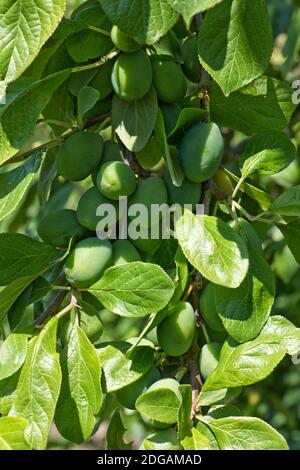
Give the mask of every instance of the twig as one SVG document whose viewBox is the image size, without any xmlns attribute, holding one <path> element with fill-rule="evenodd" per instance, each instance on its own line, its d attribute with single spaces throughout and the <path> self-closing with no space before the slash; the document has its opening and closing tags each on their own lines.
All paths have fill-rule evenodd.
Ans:
<svg viewBox="0 0 300 470">
<path fill-rule="evenodd" d="M 133 170 L 139 177 L 144 179 L 150 177 L 151 173 L 148 171 L 143 169 L 138 162 L 133 152 L 127 151 L 126 154 L 126 159 L 130 166 Z"/>
<path fill-rule="evenodd" d="M 61 290 L 53 299 L 52 301 L 42 314 L 40 315 L 36 321 L 36 325 L 40 325 L 44 323 L 45 320 L 52 316 L 56 315 L 59 311 L 60 306 L 67 295 L 69 291 L 63 290 Z"/>
</svg>

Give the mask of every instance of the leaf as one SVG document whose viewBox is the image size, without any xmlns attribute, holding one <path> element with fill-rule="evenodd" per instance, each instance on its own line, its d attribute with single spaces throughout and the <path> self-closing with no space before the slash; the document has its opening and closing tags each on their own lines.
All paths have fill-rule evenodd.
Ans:
<svg viewBox="0 0 300 470">
<path fill-rule="evenodd" d="M 248 182 L 244 181 L 241 183 L 240 190 L 243 192 L 253 199 L 261 206 L 263 210 L 265 210 L 269 209 L 269 208 L 272 203 L 272 199 L 270 195 L 262 190 L 251 184 Z M 226 173 L 236 182 L 239 182 L 240 178 L 233 173 L 229 171 L 229 170 L 225 168 Z"/>
<path fill-rule="evenodd" d="M 205 277 L 216 284 L 234 288 L 238 287 L 244 279 L 247 273 L 249 265 L 246 245 L 237 232 L 221 220 L 214 217 L 199 215 L 193 215 L 190 211 L 186 210 L 181 218 L 176 225 L 176 233 L 183 252 L 191 264 Z"/>
<path fill-rule="evenodd" d="M 37 275 L 32 276 L 28 276 L 17 279 L 13 281 L 2 290 L 0 292 L 0 303 L 1 307 L 0 314 L 0 324 L 1 324 L 6 315 L 15 302 L 19 295 L 30 285 L 33 280 Z"/>
<path fill-rule="evenodd" d="M 208 406 L 217 404 L 222 403 L 226 403 L 240 395 L 243 388 L 239 387 L 229 389 L 207 390 L 207 391 L 202 389 L 198 398 L 198 402 L 200 406 Z"/>
<path fill-rule="evenodd" d="M 179 385 L 179 389 L 182 396 L 182 400 L 181 405 L 179 409 L 178 416 L 178 432 L 177 430 L 178 437 L 178 441 L 181 442 L 187 436 L 191 434 L 192 423 L 191 419 L 192 403 L 192 389 L 191 385 L 187 384 Z"/>
<path fill-rule="evenodd" d="M 148 93 L 141 100 L 127 101 L 122 100 L 116 95 L 114 95 L 112 106 L 112 124 L 117 134 L 125 146 L 131 151 L 136 152 L 142 150 L 148 142 L 150 138 L 156 123 L 158 109 L 157 96 L 154 88 L 152 87 Z"/>
<path fill-rule="evenodd" d="M 242 89 L 233 93 L 226 98 L 219 87 L 215 82 L 211 82 L 210 97 L 210 102 L 211 120 L 220 126 L 223 126 L 240 131 L 247 135 L 259 133 L 268 130 L 282 130 L 286 128 L 295 109 L 292 99 L 292 87 L 286 82 L 280 81 L 270 77 L 263 76 L 257 79 L 253 82 Z"/>
<path fill-rule="evenodd" d="M 10 83 L 20 76 L 35 58 L 43 45 L 53 32 L 63 15 L 65 7 L 65 0 L 2 0 L 0 10 L 0 79 Z"/>
<path fill-rule="evenodd" d="M 0 417 L 0 450 L 31 450 L 24 436 L 25 429 L 28 424 L 27 420 L 19 417 Z"/>
<path fill-rule="evenodd" d="M 24 163 L 13 170 L 0 174 L 0 220 L 3 219 L 16 209 L 20 202 L 21 202 L 35 175 L 40 168 L 42 151 L 35 154 Z"/>
<path fill-rule="evenodd" d="M 13 282 L 18 278 L 21 278 L 29 276 L 38 277 L 38 275 L 48 269 L 55 261 L 57 259 L 60 252 L 52 246 L 39 242 L 21 234 L 9 233 L 2 233 L 0 236 L 0 285 L 6 285 Z"/>
<path fill-rule="evenodd" d="M 208 438 L 200 433 L 197 429 L 198 428 L 192 428 L 191 432 L 191 436 L 188 436 L 184 438 L 181 442 L 181 444 L 184 450 L 188 451 L 189 450 L 211 450 L 210 444 Z"/>
<path fill-rule="evenodd" d="M 109 393 L 120 389 L 136 381 L 140 378 L 153 366 L 154 352 L 149 346 L 136 346 L 129 356 L 125 353 L 130 349 L 131 344 L 125 341 L 118 341 L 107 345 L 100 345 L 97 351 L 99 355 L 105 378 L 106 390 Z"/>
<path fill-rule="evenodd" d="M 79 126 L 82 126 L 84 117 L 87 112 L 90 111 L 99 99 L 100 97 L 100 92 L 97 90 L 89 86 L 85 86 L 80 89 L 78 96 L 78 106 L 77 104 L 78 112 L 77 110 Z"/>
<path fill-rule="evenodd" d="M 270 267 L 263 257 L 257 250 L 256 245 L 248 239 L 249 265 L 249 270 L 242 284 L 237 289 L 230 289 L 220 286 L 214 286 L 216 308 L 227 332 L 232 338 L 238 342 L 243 342 L 248 341 L 254 338 L 260 333 L 270 314 L 275 296 L 275 282 L 273 273 Z"/>
<path fill-rule="evenodd" d="M 235 343 L 230 337 L 225 342 L 222 349 L 218 365 L 212 374 L 207 379 L 203 387 L 203 391 L 211 390 L 215 390 L 253 384 L 266 378 L 274 369 L 283 358 L 286 352 L 285 347 L 281 340 L 280 336 L 262 331 L 260 335 L 253 340 L 240 344 Z"/>
<path fill-rule="evenodd" d="M 278 315 L 279 316 L 272 316 L 264 327 L 263 332 L 265 334 L 272 334 L 277 336 L 281 338 L 282 345 L 286 348 L 286 352 L 290 355 L 297 354 L 300 350 L 300 328 L 296 328 L 289 320 L 283 317 Z"/>
<path fill-rule="evenodd" d="M 274 174 L 278 173 L 288 166 L 296 157 L 296 150 L 294 145 L 289 138 L 287 134 L 277 131 L 272 131 L 270 130 L 259 134 L 252 138 L 247 144 L 244 152 L 241 157 L 241 164 L 242 162 L 241 172 L 244 179 L 255 172 L 262 174 Z"/>
<path fill-rule="evenodd" d="M 75 323 L 70 334 L 67 345 L 62 352 L 62 368 L 63 376 L 60 394 L 56 410 L 55 419 L 59 432 L 67 439 L 73 442 L 81 443 L 89 438 L 93 431 L 95 424 L 95 416 L 100 410 L 103 398 L 100 383 L 101 373 L 99 357 L 93 345 L 91 344 L 84 331 Z M 72 421 L 66 419 L 66 411 L 72 415 Z"/>
<path fill-rule="evenodd" d="M 213 7 L 219 3 L 224 0 L 191 0 L 187 1 L 177 0 L 168 0 L 168 2 L 174 9 L 176 11 L 184 18 L 186 23 L 189 25 L 191 21 L 193 16 L 200 12 L 207 10 Z"/>
<path fill-rule="evenodd" d="M 296 220 L 291 222 L 284 226 L 282 225 L 278 226 L 278 227 L 282 233 L 288 246 L 296 260 L 299 265 L 300 263 L 300 246 L 299 242 L 300 236 L 300 220 Z"/>
<path fill-rule="evenodd" d="M 125 443 L 123 437 L 126 430 L 124 427 L 120 414 L 119 410 L 116 410 L 111 418 L 107 431 L 106 437 L 107 445 L 107 450 L 131 450 L 131 445 Z"/>
<path fill-rule="evenodd" d="M 178 414 L 182 401 L 173 389 L 160 386 L 162 387 L 157 387 L 155 389 L 147 391 L 140 395 L 136 402 L 136 410 L 145 415 L 151 419 L 156 420 L 160 422 L 168 424 L 174 424 L 177 420 Z"/>
<path fill-rule="evenodd" d="M 183 108 L 180 112 L 175 126 L 172 130 L 168 135 L 168 139 L 169 138 L 179 135 L 185 132 L 195 124 L 200 122 L 205 115 L 205 111 L 200 108 Z"/>
<path fill-rule="evenodd" d="M 51 76 L 32 83 L 19 93 L 6 105 L 2 111 L 0 119 L 0 165 L 8 160 L 14 155 L 27 143 L 33 132 L 38 119 L 41 113 L 51 98 L 56 89 L 70 76 L 70 70 L 65 70 Z"/>
<path fill-rule="evenodd" d="M 271 212 L 285 216 L 295 217 L 299 217 L 300 213 L 300 185 L 291 188 L 287 190 L 276 199 L 271 206 L 269 210 Z"/>
<path fill-rule="evenodd" d="M 51 319 L 40 333 L 30 341 L 28 351 L 24 365 L 21 372 L 17 388 L 15 400 L 12 408 L 10 412 L 10 416 L 19 416 L 27 419 L 29 423 L 26 433 L 26 438 L 32 448 L 39 450 L 45 449 L 50 426 L 52 422 L 61 384 L 61 373 L 58 354 L 56 352 L 56 335 L 58 316 Z"/>
<path fill-rule="evenodd" d="M 234 91 L 243 87 L 264 73 L 267 68 L 272 52 L 273 42 L 272 27 L 264 0 L 224 0 L 212 10 L 208 11 L 201 26 L 198 41 L 198 50 L 200 61 L 203 66 L 220 86 L 225 96 L 229 96 Z"/>
<path fill-rule="evenodd" d="M 57 175 L 56 153 L 55 150 L 50 148 L 48 149 L 42 162 L 41 168 L 39 176 L 38 187 L 38 195 L 40 206 L 44 207 L 48 201 L 50 196 L 53 181 Z"/>
<path fill-rule="evenodd" d="M 171 8 L 167 0 L 99 0 L 101 6 L 113 23 L 119 26 L 121 30 L 133 37 L 142 44 L 152 44 L 159 40 L 159 38 L 165 35 L 175 24 L 178 18 L 178 14 Z"/>
<path fill-rule="evenodd" d="M 16 394 L 16 390 L 20 375 L 20 368 L 15 374 L 7 378 L 0 381 L 0 412 L 3 416 L 8 415 L 12 407 Z"/>
<path fill-rule="evenodd" d="M 165 130 L 164 119 L 161 111 L 159 108 L 157 122 L 155 128 L 155 133 L 156 139 L 159 144 L 168 168 L 172 181 L 175 186 L 181 186 L 182 183 L 185 177 L 183 170 L 180 163 L 179 158 L 177 159 L 173 158 L 170 153 L 170 149 L 168 143 Z"/>
<path fill-rule="evenodd" d="M 211 429 L 217 440 L 221 450 L 288 450 L 288 446 L 284 438 L 273 428 L 268 424 L 258 418 L 246 417 L 230 417 L 216 420 L 210 420 L 205 424 Z"/>
<path fill-rule="evenodd" d="M 158 266 L 150 263 L 134 262 L 126 264 L 112 267 L 107 269 L 101 279 L 88 290 L 99 299 L 102 304 L 109 310 L 116 314 L 127 317 L 143 317 L 163 309 L 168 303 L 174 292 L 174 284 L 164 271 Z"/>
<path fill-rule="evenodd" d="M 24 363 L 27 351 L 28 341 L 28 336 L 24 334 L 19 334 L 11 333 L 7 338 L 2 344 L 0 348 L 0 381 L 11 376 L 17 372 L 21 367 Z"/>
</svg>

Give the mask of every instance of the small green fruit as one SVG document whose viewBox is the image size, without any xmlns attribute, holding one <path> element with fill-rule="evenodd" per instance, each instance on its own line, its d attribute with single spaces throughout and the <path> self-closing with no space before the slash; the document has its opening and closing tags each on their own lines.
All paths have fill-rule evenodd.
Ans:
<svg viewBox="0 0 300 470">
<path fill-rule="evenodd" d="M 180 157 L 181 163 L 187 178 L 196 183 L 202 182 L 210 179 L 216 172 L 221 164 L 224 148 L 224 141 L 219 127 L 214 123 L 200 123 L 193 126 L 185 135 L 181 143 L 180 150 Z"/>
<path fill-rule="evenodd" d="M 218 194 L 219 194 L 221 198 L 224 198 L 232 195 L 233 191 L 233 186 L 232 181 L 230 177 L 223 168 L 219 168 L 215 174 L 213 178 L 213 180 L 216 186 Z"/>
<path fill-rule="evenodd" d="M 141 260 L 140 254 L 139 253 L 135 247 L 130 241 L 126 240 L 116 240 L 113 244 L 113 265 L 120 265 Z"/>
<path fill-rule="evenodd" d="M 77 132 L 66 139 L 59 149 L 57 157 L 57 163 L 59 174 L 69 181 L 81 181 L 91 174 L 92 172 L 99 164 L 101 160 L 103 151 L 103 140 L 99 135 L 92 132 Z"/>
<path fill-rule="evenodd" d="M 113 205 L 116 211 L 116 218 L 118 218 L 118 204 L 114 201 L 108 199 L 99 192 L 97 188 L 93 187 L 86 191 L 83 195 L 79 201 L 77 211 L 77 217 L 78 221 L 82 226 L 91 231 L 96 231 L 98 223 L 102 220 L 101 216 L 97 215 L 97 209 L 102 205 L 106 204 Z M 112 225 L 116 222 L 113 218 L 110 222 L 110 225 Z"/>
<path fill-rule="evenodd" d="M 161 347 L 166 354 L 170 356 L 181 356 L 188 351 L 192 344 L 195 332 L 195 314 L 191 304 L 184 302 L 179 302 L 174 309 L 170 312 L 169 316 L 158 325 L 157 330 L 158 340 Z"/>
<path fill-rule="evenodd" d="M 216 368 L 218 364 L 220 353 L 222 346 L 222 344 L 216 342 L 212 342 L 207 344 L 203 346 L 200 354 L 199 363 L 201 376 L 206 380 L 212 373 Z"/>
<path fill-rule="evenodd" d="M 133 410 L 135 409 L 135 403 L 138 397 L 143 393 L 156 381 L 160 380 L 160 372 L 155 368 L 153 368 L 149 371 L 137 381 L 117 391 L 116 394 L 118 400 L 123 407 Z"/>
<path fill-rule="evenodd" d="M 131 37 L 127 34 L 120 30 L 118 26 L 114 25 L 112 28 L 111 33 L 111 37 L 112 41 L 117 48 L 124 52 L 134 52 L 140 49 L 141 49 L 142 46 L 138 43 Z"/>
<path fill-rule="evenodd" d="M 85 235 L 85 229 L 81 226 L 79 224 L 77 220 L 77 216 L 75 211 L 67 209 L 64 209 L 51 213 L 46 216 L 39 222 L 37 230 L 40 237 L 45 242 L 58 247 L 64 248 L 68 247 L 71 237 L 80 238 Z"/>
<path fill-rule="evenodd" d="M 195 35 L 192 37 L 190 37 L 185 40 L 182 46 L 182 56 L 184 63 L 182 67 L 184 72 L 186 76 L 191 82 L 195 83 L 199 83 L 201 78 L 201 69 L 200 62 L 198 57 L 197 48 L 197 38 Z"/>
<path fill-rule="evenodd" d="M 66 278 L 71 285 L 78 288 L 85 288 L 89 287 L 100 279 L 106 269 L 111 265 L 113 252 L 111 243 L 106 240 L 100 240 L 94 236 L 81 241 L 74 248 L 66 259 L 65 270 Z"/>
<path fill-rule="evenodd" d="M 172 182 L 171 177 L 168 175 L 165 179 L 166 185 L 168 190 L 169 200 L 170 204 L 175 204 L 175 203 L 179 204 L 183 206 L 188 204 L 192 206 L 193 212 L 196 208 L 196 205 L 200 203 L 200 200 L 202 189 L 201 183 L 195 183 L 185 178 L 181 186 L 175 186 Z"/>
<path fill-rule="evenodd" d="M 159 100 L 165 103 L 173 103 L 181 100 L 185 95 L 187 90 L 187 86 L 185 78 L 180 65 L 171 58 L 164 56 L 153 55 L 151 58 L 153 73 L 153 81 Z"/>
<path fill-rule="evenodd" d="M 150 60 L 144 50 L 138 50 L 140 51 L 129 53 L 122 53 L 117 59 L 114 66 L 112 74 L 112 85 L 117 95 L 122 99 L 128 101 L 137 100 L 143 98 L 150 89 L 152 82 L 152 69 Z"/>
<path fill-rule="evenodd" d="M 130 196 L 135 191 L 137 183 L 135 175 L 133 171 L 130 166 L 123 162 L 115 161 L 106 163 L 102 166 L 99 173 L 97 177 L 97 186 L 100 192 L 106 197 L 113 200 L 118 200 L 122 196 Z"/>
<path fill-rule="evenodd" d="M 210 282 L 204 289 L 201 294 L 199 303 L 200 313 L 204 320 L 207 325 L 213 330 L 219 332 L 224 332 L 225 329 L 221 320 L 217 312 L 215 301 L 214 290 L 214 285 Z"/>
</svg>

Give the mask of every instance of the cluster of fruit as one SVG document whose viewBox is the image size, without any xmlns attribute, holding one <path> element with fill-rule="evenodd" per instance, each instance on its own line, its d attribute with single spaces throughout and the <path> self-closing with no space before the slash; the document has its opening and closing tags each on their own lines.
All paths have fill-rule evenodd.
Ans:
<svg viewBox="0 0 300 470">
<path fill-rule="evenodd" d="M 101 317 L 104 307 L 86 289 L 98 281 L 108 267 L 144 260 L 157 249 L 161 241 L 144 235 L 134 240 L 103 240 L 96 236 L 97 224 L 101 218 L 97 213 L 97 208 L 105 204 L 112 204 L 118 213 L 118 201 L 121 196 L 128 197 L 128 206 L 141 203 L 150 212 L 153 204 L 190 204 L 194 209 L 201 199 L 202 183 L 214 177 L 220 190 L 229 193 L 231 189 L 225 173 L 220 168 L 224 147 L 221 131 L 215 123 L 198 122 L 193 124 L 180 141 L 170 147 L 171 157 L 180 161 L 185 177 L 181 186 L 174 185 L 153 136 L 147 146 L 147 152 L 137 152 L 135 157 L 141 167 L 147 170 L 147 177 L 138 176 L 126 158 L 126 148 L 114 138 L 104 137 L 102 132 L 81 129 L 67 136 L 59 147 L 57 157 L 58 174 L 66 181 L 77 182 L 90 178 L 91 186 L 80 198 L 77 210 L 63 209 L 50 213 L 41 219 L 38 228 L 38 234 L 44 241 L 57 247 L 66 248 L 71 244 L 71 250 L 65 262 L 65 274 L 68 284 L 75 289 L 80 300 L 81 313 L 80 322 L 92 342 L 98 343 L 103 331 Z M 89 70 L 72 75 L 68 85 L 72 95 L 77 96 L 81 88 L 87 84 L 99 91 L 101 99 L 86 117 L 91 118 L 110 109 L 113 91 L 121 100 L 128 101 L 142 99 L 154 84 L 167 129 L 169 116 L 178 114 L 177 109 L 187 93 L 187 82 L 200 83 L 200 67 L 197 55 L 196 37 L 192 36 L 183 41 L 181 49 L 182 63 L 167 55 L 160 55 L 144 47 L 122 32 L 117 26 L 112 26 L 111 41 L 104 37 L 105 43 L 101 49 L 101 54 L 107 53 L 112 42 L 121 53 L 95 70 Z M 195 334 L 195 313 L 190 303 L 181 301 L 169 311 L 169 315 L 155 329 L 154 342 L 168 356 L 174 357 L 186 354 L 191 347 Z M 117 392 L 118 401 L 127 408 L 134 409 L 138 398 L 146 389 L 150 390 L 155 387 L 171 388 L 175 393 L 179 393 L 178 382 L 172 379 L 162 378 L 158 368 L 153 368 L 139 380 Z M 224 329 L 216 313 L 211 311 L 213 304 L 209 284 L 201 297 L 201 311 L 210 328 L 222 336 Z M 203 347 L 200 359 L 201 373 L 205 379 L 216 366 L 220 348 L 218 343 L 212 343 Z M 81 32 L 81 47 L 72 35 L 67 44 L 68 53 L 80 63 L 99 55 L 99 46 L 88 58 L 82 45 L 83 37 Z M 66 317 L 60 321 L 60 335 L 62 346 L 66 343 L 70 326 L 70 320 Z M 166 427 L 165 423 L 153 423 L 158 427 Z M 93 37 L 94 32 L 90 30 L 86 34 Z"/>
</svg>

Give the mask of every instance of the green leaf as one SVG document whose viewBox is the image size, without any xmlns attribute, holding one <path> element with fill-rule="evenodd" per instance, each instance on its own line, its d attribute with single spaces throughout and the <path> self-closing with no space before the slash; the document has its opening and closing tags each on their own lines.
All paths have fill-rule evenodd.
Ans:
<svg viewBox="0 0 300 470">
<path fill-rule="evenodd" d="M 30 285 L 33 280 L 38 275 L 33 275 L 31 276 L 27 276 L 22 278 L 18 278 L 12 282 L 0 291 L 0 303 L 1 307 L 0 314 L 0 324 L 1 324 L 6 315 L 17 299 L 22 292 Z"/>
<path fill-rule="evenodd" d="M 80 89 L 78 96 L 78 106 L 77 104 L 78 112 L 77 110 L 79 126 L 82 126 L 84 117 L 87 112 L 90 111 L 100 98 L 100 92 L 94 88 L 93 88 L 89 86 L 85 86 Z"/>
<path fill-rule="evenodd" d="M 249 270 L 242 284 L 237 289 L 230 289 L 220 286 L 214 286 L 216 306 L 217 311 L 221 319 L 228 334 L 235 340 L 239 342 L 249 341 L 258 335 L 269 317 L 275 296 L 275 282 L 273 273 L 270 267 L 263 257 L 257 250 L 256 246 L 248 238 L 249 266 Z"/>
<path fill-rule="evenodd" d="M 25 90 L 18 94 L 3 107 L 0 119 L 0 165 L 8 160 L 14 155 L 27 143 L 33 132 L 38 119 L 41 113 L 51 98 L 56 89 L 67 79 L 70 74 L 70 70 L 66 70 L 35 82 L 25 87 Z"/>
<path fill-rule="evenodd" d="M 272 28 L 264 0 L 226 0 L 217 5 L 214 9 L 207 12 L 200 30 L 198 42 L 198 53 L 203 66 L 220 86 L 225 96 L 229 96 L 234 91 L 243 87 L 264 73 L 267 68 L 272 52 L 273 39 Z"/>
<path fill-rule="evenodd" d="M 42 152 L 38 152 L 22 164 L 13 170 L 0 174 L 0 220 L 4 219 L 8 215 L 15 210 L 25 195 L 27 190 L 30 186 L 32 181 L 40 166 Z"/>
<path fill-rule="evenodd" d="M 8 415 L 11 409 L 15 399 L 16 394 L 16 390 L 20 375 L 20 368 L 15 374 L 7 378 L 0 381 L 0 413 L 4 416 Z"/>
<path fill-rule="evenodd" d="M 56 153 L 55 149 L 48 149 L 42 162 L 41 168 L 39 176 L 38 187 L 38 196 L 41 207 L 44 207 L 48 201 L 50 196 L 53 181 L 57 175 Z"/>
<path fill-rule="evenodd" d="M 176 225 L 176 233 L 183 252 L 191 264 L 205 277 L 216 284 L 234 288 L 238 287 L 244 279 L 247 273 L 249 265 L 246 245 L 240 236 L 228 225 L 221 220 L 214 217 L 199 215 L 193 215 L 190 211 L 186 210 L 181 218 Z"/>
<path fill-rule="evenodd" d="M 177 420 L 178 414 L 182 401 L 173 389 L 161 386 L 163 387 L 156 387 L 155 389 L 146 391 L 137 399 L 136 404 L 136 410 L 145 415 L 151 419 L 156 420 L 160 422 L 168 424 L 174 424 Z"/>
<path fill-rule="evenodd" d="M 278 227 L 282 233 L 289 248 L 298 264 L 300 264 L 300 246 L 299 242 L 300 236 L 300 219 L 293 221 L 284 226 L 282 225 L 278 226 Z"/>
<path fill-rule="evenodd" d="M 42 46 L 53 32 L 63 15 L 65 7 L 65 0 L 2 0 L 0 10 L 0 80 L 11 82 L 18 78 L 30 64 L 38 54 Z"/>
<path fill-rule="evenodd" d="M 24 365 L 21 372 L 17 388 L 15 400 L 12 408 L 10 412 L 10 416 L 19 416 L 27 419 L 29 423 L 26 433 L 26 437 L 30 445 L 35 449 L 40 450 L 45 449 L 49 431 L 52 422 L 61 384 L 61 373 L 58 355 L 56 351 L 56 334 L 58 317 L 53 317 L 47 324 L 38 336 L 34 337 L 30 342 L 28 351 Z"/>
<path fill-rule="evenodd" d="M 202 434 L 196 429 L 198 428 L 192 428 L 191 432 L 191 436 L 188 436 L 184 438 L 181 442 L 181 444 L 184 450 L 188 451 L 189 450 L 211 450 L 210 444 L 208 438 Z"/>
<path fill-rule="evenodd" d="M 106 390 L 109 393 L 120 389 L 136 381 L 140 378 L 153 366 L 154 354 L 154 350 L 148 346 L 136 346 L 130 355 L 126 354 L 132 345 L 125 341 L 118 341 L 107 345 L 100 345 L 98 351 L 105 378 Z"/>
<path fill-rule="evenodd" d="M 170 6 L 168 0 L 99 0 L 102 7 L 113 23 L 118 25 L 121 30 L 133 37 L 140 43 L 154 44 L 159 38 L 165 35 L 174 25 L 178 19 L 178 15 Z"/>
<path fill-rule="evenodd" d="M 169 134 L 168 137 L 169 138 L 183 134 L 190 128 L 195 124 L 199 122 L 205 115 L 205 111 L 200 108 L 183 108 L 180 112 L 175 126 Z"/>
<path fill-rule="evenodd" d="M 244 181 L 241 183 L 240 190 L 243 192 L 253 199 L 261 206 L 263 210 L 265 210 L 269 209 L 269 208 L 272 203 L 272 199 L 270 195 L 262 190 L 251 184 L 248 182 Z M 226 173 L 237 183 L 240 179 L 240 177 L 236 176 L 236 175 L 225 168 Z"/>
<path fill-rule="evenodd" d="M 205 382 L 203 389 L 204 391 L 211 390 L 215 390 L 253 384 L 266 378 L 274 369 L 283 358 L 286 352 L 285 346 L 282 342 L 280 337 L 275 334 L 262 331 L 255 339 L 239 345 L 230 338 L 227 339 L 222 348 L 218 366 Z"/>
<path fill-rule="evenodd" d="M 0 381 L 11 376 L 20 369 L 24 362 L 26 357 L 28 342 L 28 336 L 23 334 L 19 334 L 11 333 L 7 338 L 2 344 L 0 348 Z"/>
<path fill-rule="evenodd" d="M 148 142 L 150 138 L 156 123 L 158 109 L 157 96 L 154 88 L 152 87 L 145 97 L 139 100 L 129 101 L 122 100 L 116 95 L 114 95 L 112 107 L 112 124 L 117 134 L 125 146 L 131 151 L 136 152 L 142 150 Z"/>
<path fill-rule="evenodd" d="M 61 389 L 56 411 L 55 419 L 59 432 L 68 440 L 79 443 L 87 440 L 92 433 L 95 425 L 95 416 L 100 410 L 103 398 L 100 383 L 101 373 L 99 357 L 94 347 L 90 342 L 83 330 L 75 323 L 70 334 L 67 345 L 62 352 L 62 368 L 63 376 Z M 66 419 L 66 409 L 73 416 L 72 422 Z"/>
<path fill-rule="evenodd" d="M 240 131 L 247 135 L 259 133 L 268 130 L 282 130 L 286 128 L 295 109 L 292 99 L 292 87 L 286 82 L 280 81 L 270 77 L 263 76 L 257 79 L 252 83 L 240 90 L 233 93 L 226 98 L 219 87 L 215 82 L 211 82 L 210 97 L 210 102 L 211 120 L 219 125 Z"/>
<path fill-rule="evenodd" d="M 175 186 L 181 186 L 182 183 L 185 177 L 183 170 L 180 163 L 179 158 L 177 159 L 172 158 L 166 135 L 165 129 L 164 120 L 161 110 L 159 108 L 157 122 L 155 128 L 155 136 L 158 143 L 159 144 L 168 168 L 172 181 Z"/>
<path fill-rule="evenodd" d="M 25 429 L 28 424 L 27 420 L 19 417 L 0 417 L 0 450 L 31 450 L 24 436 Z"/>
<path fill-rule="evenodd" d="M 187 1 L 177 0 L 168 0 L 168 2 L 172 7 L 176 11 L 184 18 L 186 23 L 189 25 L 191 21 L 193 16 L 200 12 L 207 10 L 213 7 L 219 3 L 224 0 L 191 0 Z"/>
<path fill-rule="evenodd" d="M 111 418 L 107 431 L 106 437 L 107 445 L 107 450 L 130 450 L 132 445 L 124 443 L 124 434 L 126 431 L 123 424 L 120 414 L 119 410 L 116 410 Z"/>
<path fill-rule="evenodd" d="M 190 384 L 179 385 L 179 389 L 182 396 L 182 400 L 181 405 L 179 409 L 178 416 L 178 432 L 177 430 L 178 437 L 178 441 L 181 442 L 185 437 L 190 435 L 191 431 L 192 423 L 191 419 L 192 403 L 192 388 Z"/>
<path fill-rule="evenodd" d="M 174 292 L 174 284 L 164 271 L 159 266 L 149 263 L 134 262 L 126 264 L 112 267 L 106 270 L 102 278 L 88 290 L 108 309 L 118 315 L 129 317 L 143 317 L 163 309 L 168 303 Z"/>
<path fill-rule="evenodd" d="M 0 236 L 0 285 L 6 285 L 13 282 L 18 278 L 23 278 L 29 276 L 33 276 L 33 279 L 46 270 L 54 263 L 60 253 L 57 249 L 52 246 L 39 242 L 21 234 L 9 233 L 2 233 Z"/>
<path fill-rule="evenodd" d="M 208 406 L 222 403 L 226 403 L 236 398 L 241 392 L 241 387 L 236 387 L 230 389 L 224 388 L 226 389 L 210 390 L 201 390 L 198 400 L 199 406 Z"/>
<path fill-rule="evenodd" d="M 278 173 L 288 166 L 296 157 L 296 150 L 294 145 L 289 138 L 287 134 L 281 132 L 268 130 L 270 131 L 261 133 L 252 138 L 247 144 L 244 152 L 241 157 L 241 172 L 244 179 L 255 172 L 262 174 L 274 174 Z"/>
<path fill-rule="evenodd" d="M 258 418 L 246 417 L 230 417 L 216 420 L 210 420 L 206 423 L 216 437 L 221 450 L 288 450 L 288 446 L 284 438 L 273 428 L 268 424 Z"/>
<path fill-rule="evenodd" d="M 287 190 L 276 199 L 271 206 L 269 210 L 271 212 L 285 216 L 295 217 L 299 217 L 300 213 L 300 185 L 291 188 Z"/>
<path fill-rule="evenodd" d="M 264 327 L 263 332 L 265 334 L 272 334 L 277 336 L 281 338 L 282 344 L 286 349 L 286 352 L 290 355 L 297 354 L 300 350 L 300 328 L 295 327 L 289 320 L 281 316 L 272 316 Z"/>
</svg>

